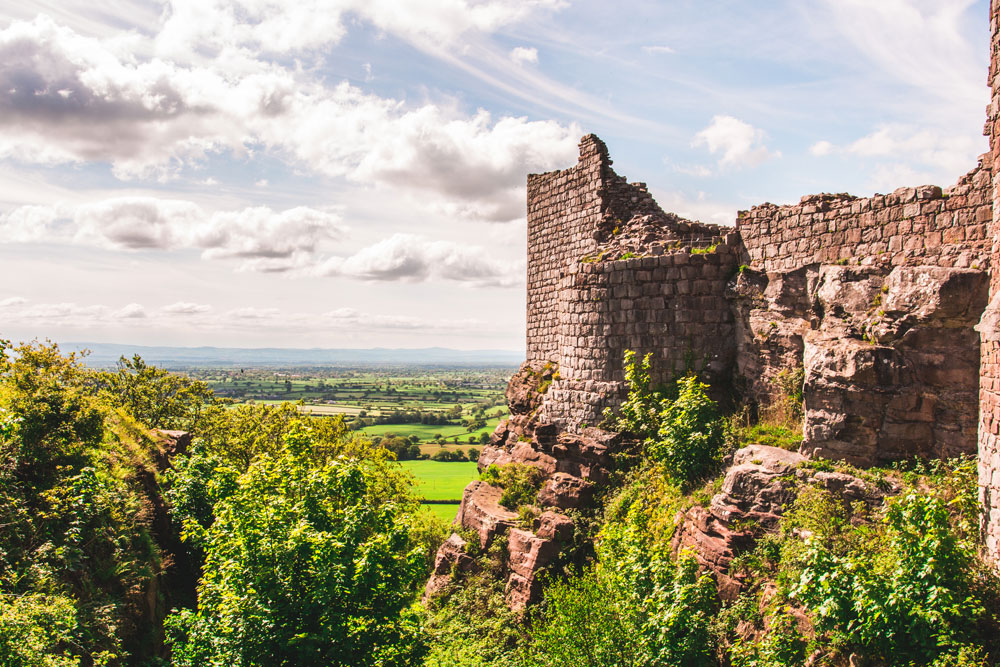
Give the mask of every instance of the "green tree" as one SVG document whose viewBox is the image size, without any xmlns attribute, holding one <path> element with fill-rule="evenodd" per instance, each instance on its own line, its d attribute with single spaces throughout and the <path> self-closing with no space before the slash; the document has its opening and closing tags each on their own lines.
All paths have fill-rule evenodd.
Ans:
<svg viewBox="0 0 1000 667">
<path fill-rule="evenodd" d="M 114 372 L 99 373 L 96 378 L 99 388 L 108 395 L 111 403 L 127 412 L 146 426 L 154 428 L 192 430 L 198 424 L 204 408 L 214 400 L 214 395 L 205 383 L 172 373 L 144 362 L 138 354 L 131 359 L 121 357 Z"/>
<path fill-rule="evenodd" d="M 177 612 L 169 618 L 175 666 L 200 665 L 417 665 L 423 650 L 417 614 L 410 607 L 425 566 L 425 555 L 410 527 L 419 506 L 402 490 L 406 487 L 401 474 L 389 461 L 373 452 L 368 458 L 347 455 L 318 457 L 315 436 L 298 423 L 286 435 L 284 448 L 273 455 L 259 457 L 237 480 L 231 494 L 214 504 L 215 519 L 205 535 L 205 573 L 199 585 L 198 610 Z"/>
</svg>

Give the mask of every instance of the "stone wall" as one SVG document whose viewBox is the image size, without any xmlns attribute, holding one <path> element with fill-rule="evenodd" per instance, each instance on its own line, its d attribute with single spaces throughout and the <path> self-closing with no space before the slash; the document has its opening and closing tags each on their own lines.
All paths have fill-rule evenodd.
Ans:
<svg viewBox="0 0 1000 667">
<path fill-rule="evenodd" d="M 527 186 L 527 361 L 542 362 L 555 360 L 557 353 L 557 294 L 560 282 L 567 268 L 596 247 L 594 229 L 601 216 L 601 200 L 598 193 L 604 183 L 603 172 L 610 163 L 605 145 L 595 135 L 587 135 L 581 139 L 578 164 L 568 170 L 529 175 Z"/>
<path fill-rule="evenodd" d="M 651 352 L 655 360 L 651 374 L 654 384 L 667 382 L 691 369 L 722 386 L 731 378 L 735 355 L 733 314 L 725 297 L 725 284 L 738 270 L 737 238 L 733 233 L 726 243 L 720 243 L 711 251 L 691 253 L 690 249 L 663 255 L 606 262 L 582 262 L 571 268 L 561 287 L 558 310 L 560 375 L 551 388 L 543 407 L 543 418 L 573 430 L 585 424 L 599 424 L 604 407 L 617 405 L 624 393 L 623 361 L 625 350 L 634 350 L 640 357 Z"/>
<path fill-rule="evenodd" d="M 946 191 L 936 186 L 901 188 L 890 194 L 861 199 L 844 194 L 803 196 L 800 204 L 780 206 L 764 204 L 740 213 L 737 222 L 747 253 L 748 264 L 765 272 L 784 272 L 815 264 L 849 263 L 899 265 L 925 264 L 948 267 L 987 267 L 991 244 L 988 229 L 992 216 L 992 203 L 989 188 L 993 166 L 987 160 Z"/>
<path fill-rule="evenodd" d="M 989 232 L 993 260 L 992 265 L 989 305 L 978 328 L 981 340 L 979 451 L 979 471 L 980 497 L 984 507 L 983 530 L 987 551 L 995 560 L 1000 561 L 1000 1 L 992 0 L 990 6 L 991 55 L 988 82 L 992 93 L 984 132 L 989 137 L 990 145 L 989 159 L 994 171 L 991 193 L 992 215 Z"/>
</svg>

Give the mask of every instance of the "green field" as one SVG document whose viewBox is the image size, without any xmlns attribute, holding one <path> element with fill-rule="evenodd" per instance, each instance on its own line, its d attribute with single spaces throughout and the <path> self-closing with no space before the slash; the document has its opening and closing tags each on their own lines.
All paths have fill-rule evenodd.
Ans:
<svg viewBox="0 0 1000 667">
<path fill-rule="evenodd" d="M 437 434 L 450 441 L 457 436 L 459 445 L 481 447 L 480 437 L 483 432 L 487 435 L 491 434 L 499 422 L 500 418 L 493 418 L 486 421 L 486 427 L 470 432 L 463 425 L 431 425 L 415 423 L 411 424 L 387 424 L 368 426 L 358 431 L 369 436 L 383 436 L 389 433 L 399 436 L 408 437 L 415 434 L 423 442 L 434 442 Z M 470 445 L 467 440 L 470 435 L 476 438 L 476 443 Z"/>
<path fill-rule="evenodd" d="M 430 513 L 438 517 L 445 522 L 449 524 L 455 520 L 457 512 L 459 506 L 455 504 L 424 504 L 420 506 Z"/>
<path fill-rule="evenodd" d="M 478 477 L 477 464 L 469 462 L 451 462 L 445 463 L 426 460 L 403 461 L 399 464 L 414 475 L 417 481 L 416 492 L 419 496 L 429 500 L 449 500 L 460 501 L 465 487 L 472 481 Z"/>
</svg>

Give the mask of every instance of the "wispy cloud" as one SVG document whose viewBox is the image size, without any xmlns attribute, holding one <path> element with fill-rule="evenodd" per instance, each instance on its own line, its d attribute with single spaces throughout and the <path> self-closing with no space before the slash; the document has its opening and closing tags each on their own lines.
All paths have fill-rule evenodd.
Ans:
<svg viewBox="0 0 1000 667">
<path fill-rule="evenodd" d="M 264 260 L 270 263 L 270 270 L 288 270 L 299 266 L 322 248 L 324 242 L 342 239 L 347 231 L 337 211 L 298 207 L 279 212 L 266 207 L 252 207 L 240 210 L 207 212 L 192 201 L 147 197 L 120 197 L 73 206 L 63 205 L 19 207 L 0 215 L 0 243 L 48 242 L 94 246 L 122 250 L 159 250 L 200 249 L 205 259 L 235 259 L 250 262 Z"/>
<path fill-rule="evenodd" d="M 327 311 L 308 312 L 268 307 L 249 306 L 230 309 L 217 315 L 209 314 L 213 307 L 203 306 L 192 312 L 186 309 L 180 310 L 167 306 L 152 309 L 137 303 L 115 306 L 100 304 L 80 304 L 72 302 L 36 303 L 21 300 L 4 306 L 1 301 L 7 326 L 30 327 L 51 330 L 68 327 L 80 330 L 103 329 L 111 323 L 130 329 L 149 329 L 178 327 L 206 333 L 229 329 L 259 328 L 280 331 L 294 329 L 304 332 L 318 332 L 334 329 L 390 331 L 401 330 L 429 333 L 455 331 L 484 331 L 490 326 L 488 322 L 473 318 L 419 317 L 373 313 L 350 308 L 340 308 Z"/>
</svg>

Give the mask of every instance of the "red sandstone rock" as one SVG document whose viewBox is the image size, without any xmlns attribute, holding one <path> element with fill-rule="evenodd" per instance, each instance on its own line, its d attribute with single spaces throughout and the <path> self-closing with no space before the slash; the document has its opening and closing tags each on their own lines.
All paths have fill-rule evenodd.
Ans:
<svg viewBox="0 0 1000 667">
<path fill-rule="evenodd" d="M 560 540 L 555 537 L 546 539 L 529 531 L 513 528 L 509 533 L 508 550 L 508 565 L 511 571 L 506 588 L 506 598 L 510 607 L 515 610 L 523 609 L 538 598 L 542 589 L 537 574 L 557 557 L 561 547 Z M 547 521 L 552 525 L 564 526 L 564 523 L 554 524 L 550 517 Z"/>
<path fill-rule="evenodd" d="M 540 516 L 537 521 L 535 532 L 540 538 L 553 540 L 564 543 L 568 541 L 572 536 L 574 526 L 572 520 L 565 515 L 550 511 L 545 511 Z"/>
<path fill-rule="evenodd" d="M 547 364 L 532 364 L 525 362 L 510 380 L 506 390 L 506 398 L 511 414 L 520 415 L 528 415 L 534 412 L 539 407 L 543 393 L 551 383 L 556 369 L 555 365 Z"/>
<path fill-rule="evenodd" d="M 474 530 L 478 534 L 481 548 L 487 548 L 495 537 L 504 533 L 516 523 L 517 514 L 498 505 L 503 490 L 481 481 L 473 481 L 466 487 L 456 518 L 456 523 L 467 529 Z"/>
<path fill-rule="evenodd" d="M 537 503 L 543 507 L 556 507 L 564 509 L 578 508 L 588 505 L 593 498 L 594 488 L 592 483 L 578 477 L 561 472 L 556 472 L 544 483 L 537 495 Z"/>
<path fill-rule="evenodd" d="M 734 456 L 734 464 L 727 471 L 721 492 L 712 499 L 710 509 L 713 516 L 728 524 L 738 521 L 753 521 L 767 530 L 776 527 L 785 505 L 794 498 L 794 480 L 790 473 L 806 459 L 799 454 L 774 447 L 758 445 L 741 448 Z"/>
<path fill-rule="evenodd" d="M 848 474 L 819 472 L 799 467 L 806 459 L 799 454 L 768 446 L 754 445 L 740 449 L 734 456 L 733 465 L 727 470 L 722 490 L 712 498 L 709 508 L 693 507 L 679 518 L 680 525 L 673 540 L 674 550 L 693 549 L 699 562 L 714 573 L 723 599 L 732 600 L 742 591 L 742 581 L 729 570 L 733 558 L 752 549 L 762 531 L 775 531 L 786 508 L 794 501 L 799 483 L 820 485 L 849 503 L 859 499 L 873 506 L 882 503 L 883 492 Z"/>
<path fill-rule="evenodd" d="M 441 591 L 451 582 L 454 575 L 460 573 L 467 573 L 475 568 L 475 560 L 466 553 L 467 542 L 458 535 L 453 533 L 441 546 L 436 553 L 434 569 L 430 578 L 425 586 L 424 599 L 426 601 Z"/>
</svg>

